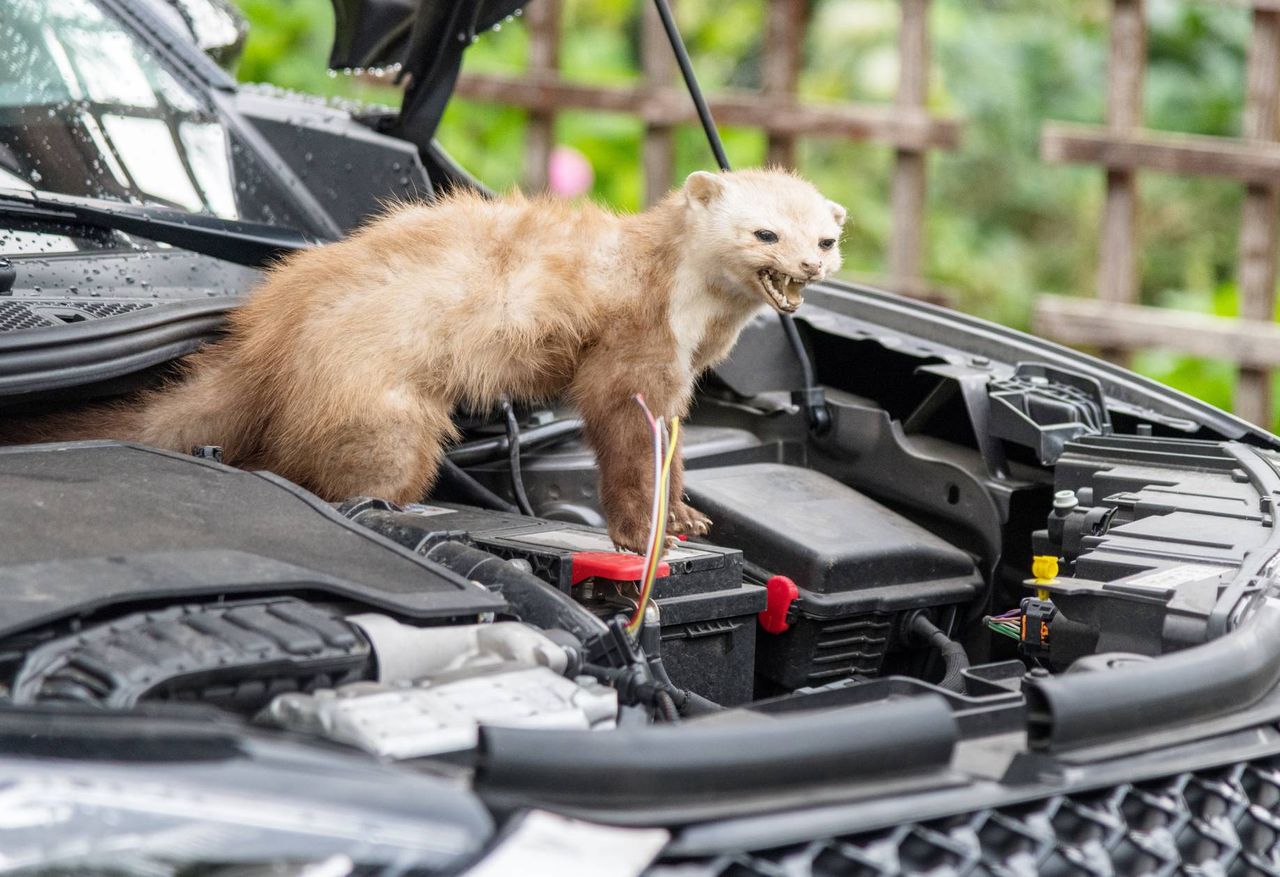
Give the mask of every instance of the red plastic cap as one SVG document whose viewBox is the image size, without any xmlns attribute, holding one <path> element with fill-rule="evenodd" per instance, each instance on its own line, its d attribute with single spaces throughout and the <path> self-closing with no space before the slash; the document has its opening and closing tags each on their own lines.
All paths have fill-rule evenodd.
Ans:
<svg viewBox="0 0 1280 877">
<path fill-rule="evenodd" d="M 571 582 L 577 584 L 589 578 L 599 578 L 616 581 L 639 581 L 643 578 L 646 558 L 636 554 L 616 552 L 574 552 L 572 559 Z M 658 562 L 657 577 L 663 577 L 670 574 L 670 565 L 665 562 Z"/>
<path fill-rule="evenodd" d="M 765 610 L 759 613 L 758 617 L 761 625 L 766 632 L 773 634 L 781 634 L 790 628 L 787 618 L 790 608 L 799 595 L 799 588 L 790 578 L 780 575 L 775 575 L 766 582 L 767 602 Z"/>
</svg>

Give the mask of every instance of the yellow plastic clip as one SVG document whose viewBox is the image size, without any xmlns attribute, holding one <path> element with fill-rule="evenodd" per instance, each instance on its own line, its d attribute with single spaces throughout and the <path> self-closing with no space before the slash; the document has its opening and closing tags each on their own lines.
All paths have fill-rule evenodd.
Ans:
<svg viewBox="0 0 1280 877">
<path fill-rule="evenodd" d="M 1032 562 L 1032 573 L 1036 584 L 1048 584 L 1056 580 L 1059 570 L 1058 560 L 1056 556 L 1050 555 L 1035 555 Z M 1045 588 L 1037 588 L 1037 598 L 1043 600 L 1049 599 L 1049 591 Z"/>
</svg>

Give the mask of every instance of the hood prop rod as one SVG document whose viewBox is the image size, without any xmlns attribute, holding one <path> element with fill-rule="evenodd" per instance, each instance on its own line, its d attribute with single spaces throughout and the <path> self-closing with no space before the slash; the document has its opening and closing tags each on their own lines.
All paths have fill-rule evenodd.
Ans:
<svg viewBox="0 0 1280 877">
<path fill-rule="evenodd" d="M 653 0 L 680 70 L 687 90 L 694 104 L 706 137 L 720 171 L 732 170 L 720 135 L 693 69 L 686 47 L 674 19 L 668 0 Z M 791 315 L 779 313 L 778 317 L 802 373 L 803 389 L 792 391 L 792 401 L 805 410 L 810 429 L 820 435 L 830 430 L 831 419 L 822 388 L 816 384 L 814 367 Z"/>
</svg>

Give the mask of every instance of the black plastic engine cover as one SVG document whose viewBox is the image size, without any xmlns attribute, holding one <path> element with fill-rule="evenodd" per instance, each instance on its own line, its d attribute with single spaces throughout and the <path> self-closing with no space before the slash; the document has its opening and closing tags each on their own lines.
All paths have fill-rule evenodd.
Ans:
<svg viewBox="0 0 1280 877">
<path fill-rule="evenodd" d="M 461 617 L 502 610 L 504 602 L 487 590 L 429 562 L 374 532 L 350 522 L 318 498 L 275 476 L 238 470 L 192 457 L 110 441 L 0 448 L 0 518 L 5 530 L 0 545 L 0 638 L 59 619 L 141 601 L 184 600 L 200 597 L 320 593 L 412 618 Z"/>
<path fill-rule="evenodd" d="M 805 610 L 812 615 L 842 615 L 929 606 L 971 599 L 983 583 L 969 555 L 866 496 L 817 471 L 778 464 L 754 464 L 688 472 L 684 485 L 693 505 L 710 516 L 714 522 L 711 537 L 718 543 L 742 549 L 750 560 L 774 573 L 788 575 L 805 591 Z"/>
</svg>

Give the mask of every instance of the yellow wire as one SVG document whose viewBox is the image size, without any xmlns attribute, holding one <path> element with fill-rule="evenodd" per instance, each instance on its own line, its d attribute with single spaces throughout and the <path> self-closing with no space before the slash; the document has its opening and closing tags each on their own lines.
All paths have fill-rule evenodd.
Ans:
<svg viewBox="0 0 1280 877">
<path fill-rule="evenodd" d="M 637 609 L 627 628 L 628 632 L 635 634 L 643 623 L 643 618 L 665 547 L 665 538 L 669 505 L 670 472 L 678 442 L 680 422 L 677 417 L 672 417 L 669 440 L 660 475 L 659 514 L 657 524 L 652 535 L 649 553 L 652 559 L 646 568 L 641 586 Z"/>
</svg>

